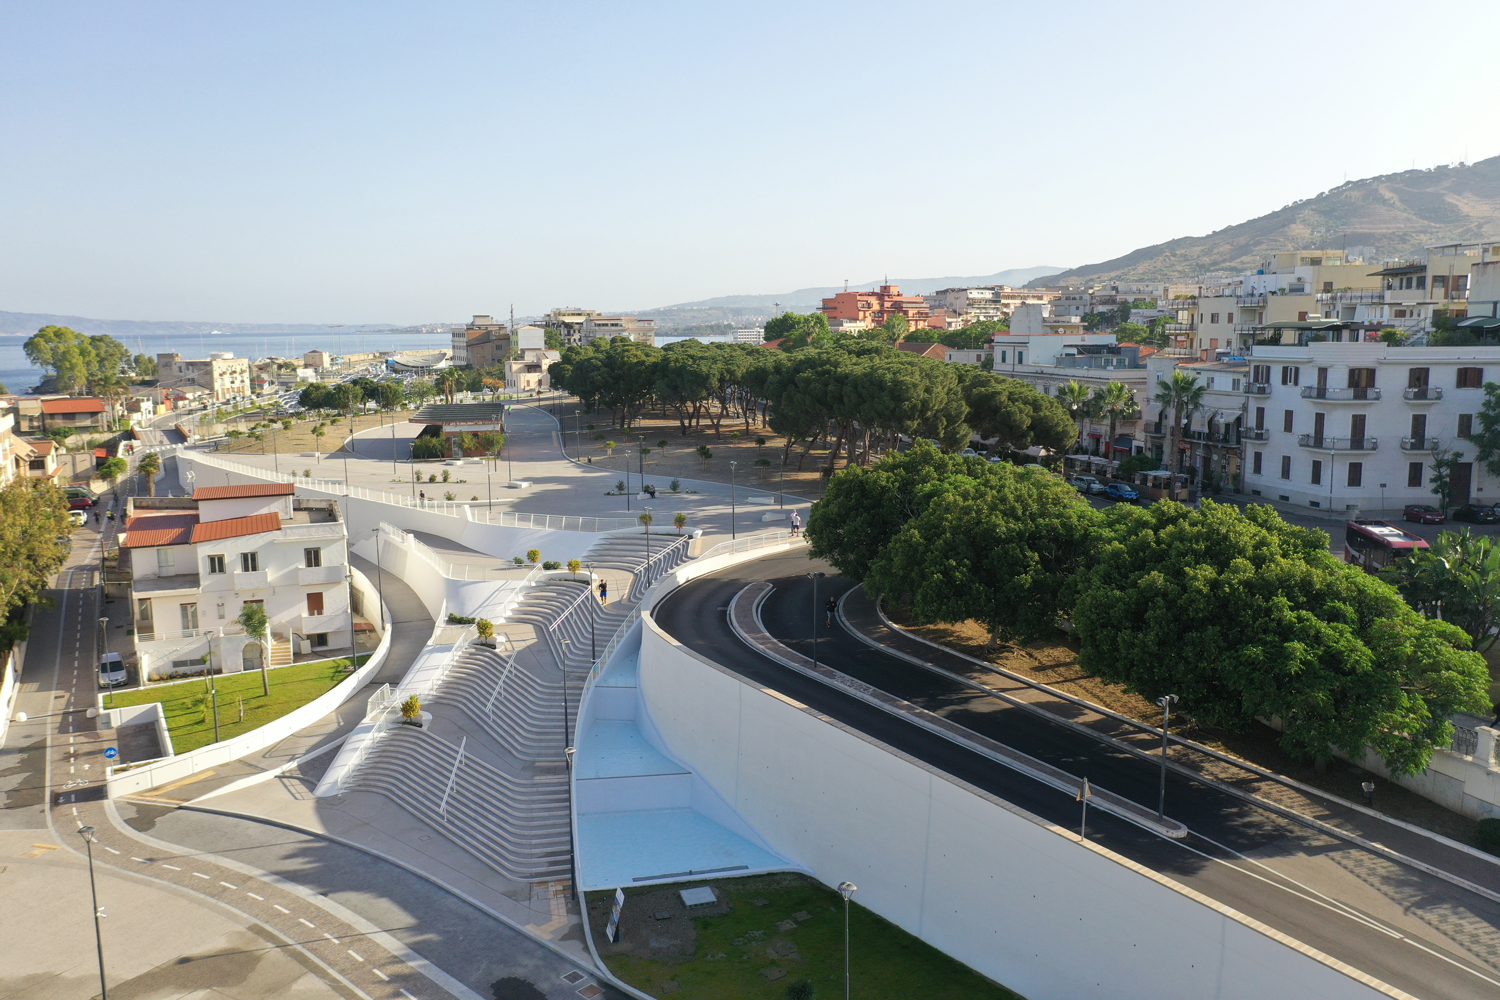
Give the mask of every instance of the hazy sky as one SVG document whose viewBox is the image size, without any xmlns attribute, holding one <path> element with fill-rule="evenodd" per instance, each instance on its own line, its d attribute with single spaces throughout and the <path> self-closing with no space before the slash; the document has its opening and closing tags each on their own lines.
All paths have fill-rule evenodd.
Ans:
<svg viewBox="0 0 1500 1000">
<path fill-rule="evenodd" d="M 571 305 L 621 309 L 894 275 L 984 274 L 1011 267 L 1084 264 L 1173 237 L 1212 231 L 1360 176 L 1500 154 L 1500 125 L 1488 64 L 1463 42 L 1500 33 L 1500 5 L 1480 2 L 1438 13 L 1410 3 L 822 3 L 260 3 L 0 3 L 0 309 L 126 319 L 409 323 Z"/>
</svg>

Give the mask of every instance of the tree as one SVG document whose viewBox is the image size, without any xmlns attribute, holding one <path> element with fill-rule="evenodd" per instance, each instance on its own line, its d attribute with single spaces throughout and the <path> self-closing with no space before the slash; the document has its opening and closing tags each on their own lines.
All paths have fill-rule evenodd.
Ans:
<svg viewBox="0 0 1500 1000">
<path fill-rule="evenodd" d="M 51 370 L 55 378 L 55 389 L 59 392 L 68 392 L 83 386 L 92 378 L 102 375 L 117 375 L 122 365 L 130 355 L 128 349 L 118 341 L 106 335 L 87 336 L 69 328 L 50 325 L 41 328 L 24 343 L 23 349 L 27 357 L 34 365 Z"/>
<path fill-rule="evenodd" d="M 1131 388 L 1124 383 L 1112 381 L 1105 387 L 1095 393 L 1093 400 L 1094 409 L 1108 420 L 1108 435 L 1106 449 L 1106 456 L 1113 455 L 1117 426 L 1119 420 L 1133 420 L 1138 418 L 1140 411 Z"/>
<path fill-rule="evenodd" d="M 961 373 L 963 397 L 968 409 L 966 422 L 985 440 L 996 440 L 1006 448 L 1022 451 L 1036 445 L 1058 454 L 1065 452 L 1078 438 L 1079 428 L 1059 400 L 1043 394 L 1030 383 L 974 369 L 969 366 L 953 366 Z"/>
<path fill-rule="evenodd" d="M 236 620 L 250 639 L 259 643 L 262 648 L 262 654 L 260 658 L 263 683 L 263 694 L 269 696 L 269 665 L 270 655 L 268 635 L 269 620 L 263 604 L 246 602 Z"/>
<path fill-rule="evenodd" d="M 673 524 L 677 531 L 678 535 L 681 535 L 683 529 L 688 522 L 687 514 L 679 512 L 673 516 Z"/>
<path fill-rule="evenodd" d="M 1417 551 L 1384 569 L 1381 577 L 1396 586 L 1408 603 L 1427 617 L 1438 617 L 1462 629 L 1469 637 L 1475 649 L 1481 652 L 1493 646 L 1499 636 L 1494 630 L 1500 623 L 1500 548 L 1493 537 L 1475 535 L 1466 527 L 1453 531 L 1443 531 L 1427 551 Z"/>
<path fill-rule="evenodd" d="M 1150 334 L 1149 328 L 1143 324 L 1131 322 L 1123 322 L 1116 326 L 1114 331 L 1118 343 L 1129 343 L 1142 344 Z"/>
<path fill-rule="evenodd" d="M 159 377 L 159 369 L 157 360 L 149 355 L 143 354 L 135 354 L 131 361 L 131 368 L 140 379 L 152 379 Z"/>
<path fill-rule="evenodd" d="M 570 573 L 575 577 L 582 567 L 582 562 L 575 558 L 568 561 L 566 566 Z"/>
<path fill-rule="evenodd" d="M 112 483 L 128 471 L 128 463 L 125 459 L 117 457 L 110 457 L 97 469 L 97 474 L 100 478 Z"/>
<path fill-rule="evenodd" d="M 540 551 L 537 549 L 529 549 L 526 553 L 526 557 L 529 563 L 533 565 L 540 561 L 541 557 Z"/>
<path fill-rule="evenodd" d="M 1453 502 L 1453 485 L 1452 474 L 1455 466 L 1460 463 L 1464 456 L 1464 452 L 1446 448 L 1434 448 L 1431 453 L 1431 476 L 1429 480 L 1431 491 L 1438 499 L 1441 511 L 1446 515 Z"/>
<path fill-rule="evenodd" d="M 311 433 L 315 440 L 315 460 L 321 461 L 317 453 L 321 452 L 321 440 L 326 434 L 326 425 L 321 423 L 312 428 Z"/>
<path fill-rule="evenodd" d="M 1204 723 L 1240 729 L 1263 717 L 1283 720 L 1282 747 L 1301 760 L 1323 758 L 1333 746 L 1357 759 L 1369 745 L 1395 773 L 1414 773 L 1425 767 L 1434 748 L 1449 743 L 1453 711 L 1484 708 L 1488 677 L 1482 656 L 1464 650 L 1469 639 L 1456 626 L 1418 616 L 1390 585 L 1341 562 L 1328 552 L 1326 534 L 1288 525 L 1270 507 L 1250 506 L 1243 511 L 1205 500 L 1198 511 L 1167 500 L 1145 509 L 1114 507 L 1107 522 L 1109 533 L 1082 581 L 1074 615 L 1082 668 L 1151 699 L 1173 692 L 1182 698 L 1182 709 Z"/>
<path fill-rule="evenodd" d="M 0 489 L 0 621 L 4 621 L 17 609 L 36 602 L 48 587 L 50 578 L 60 569 L 68 552 L 54 540 L 69 533 L 68 502 L 62 490 L 49 480 L 20 477 Z"/>
<path fill-rule="evenodd" d="M 1202 406 L 1207 387 L 1199 383 L 1196 376 L 1174 369 L 1170 380 L 1158 380 L 1154 401 L 1162 406 L 1164 412 L 1169 408 L 1172 412 L 1172 421 L 1168 435 L 1167 451 L 1163 466 L 1172 473 L 1171 481 L 1175 487 L 1181 463 L 1178 452 L 1180 439 L 1185 419 Z"/>
<path fill-rule="evenodd" d="M 881 325 L 870 332 L 872 336 L 868 338 L 885 343 L 893 343 L 898 342 L 907 337 L 912 328 L 909 319 L 904 313 L 896 312 L 890 315 Z"/>
<path fill-rule="evenodd" d="M 1056 398 L 1065 409 L 1074 422 L 1079 425 L 1079 437 L 1082 437 L 1082 421 L 1093 413 L 1093 395 L 1087 386 L 1070 379 L 1068 383 L 1058 388 Z"/>
<path fill-rule="evenodd" d="M 1005 463 L 988 467 L 978 476 L 957 472 L 916 491 L 925 508 L 880 549 L 863 580 L 867 590 L 892 596 L 910 595 L 912 613 L 921 624 L 978 621 L 990 629 L 990 647 L 1002 640 L 1030 641 L 1054 635 L 1061 617 L 1070 611 L 1075 583 L 1100 535 L 1097 525 L 1104 517 L 1056 475 Z"/>
<path fill-rule="evenodd" d="M 155 497 L 155 477 L 161 470 L 161 463 L 158 453 L 150 452 L 142 456 L 138 464 L 138 471 L 145 479 L 149 497 Z"/>
<path fill-rule="evenodd" d="M 1468 440 L 1476 446 L 1476 457 L 1492 475 L 1500 475 L 1500 383 L 1489 382 L 1484 384 L 1484 398 L 1476 420 L 1477 426 L 1471 433 Z"/>
<path fill-rule="evenodd" d="M 456 393 L 463 388 L 464 375 L 456 368 L 445 368 L 437 374 L 434 381 L 436 387 L 442 394 L 446 402 L 450 404 L 454 402 Z"/>
</svg>

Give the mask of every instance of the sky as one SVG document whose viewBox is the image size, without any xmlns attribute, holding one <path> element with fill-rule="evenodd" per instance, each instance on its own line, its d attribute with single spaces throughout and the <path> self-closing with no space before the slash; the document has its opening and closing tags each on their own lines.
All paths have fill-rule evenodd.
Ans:
<svg viewBox="0 0 1500 1000">
<path fill-rule="evenodd" d="M 1468 4 L 1456 20 L 1404 3 L 931 2 L 661 3 L 0 2 L 0 309 L 123 319 L 410 324 L 572 306 L 628 311 L 728 294 L 765 294 L 889 275 L 982 275 L 1012 267 L 1084 265 L 1171 238 L 1214 231 L 1357 177 L 1500 155 L 1500 120 L 1483 60 L 1452 60 L 1456 38 L 1500 34 L 1500 4 Z"/>
</svg>

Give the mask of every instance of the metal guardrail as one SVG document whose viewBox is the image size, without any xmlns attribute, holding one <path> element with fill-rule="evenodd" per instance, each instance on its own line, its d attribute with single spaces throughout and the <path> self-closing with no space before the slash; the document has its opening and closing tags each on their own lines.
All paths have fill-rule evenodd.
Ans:
<svg viewBox="0 0 1500 1000">
<path fill-rule="evenodd" d="M 1306 434 L 1298 436 L 1298 446 L 1316 450 L 1333 451 L 1371 451 L 1378 450 L 1378 438 L 1371 436 L 1357 438 L 1322 436 Z"/>
<path fill-rule="evenodd" d="M 1478 734 L 1474 729 L 1455 725 L 1454 734 L 1450 748 L 1455 753 L 1465 756 L 1472 756 L 1477 752 Z"/>
<path fill-rule="evenodd" d="M 790 531 L 782 530 L 758 533 L 742 539 L 736 539 L 729 542 L 720 543 L 702 554 L 701 558 L 706 558 L 733 553 L 749 551 L 787 542 L 792 538 Z"/>
</svg>

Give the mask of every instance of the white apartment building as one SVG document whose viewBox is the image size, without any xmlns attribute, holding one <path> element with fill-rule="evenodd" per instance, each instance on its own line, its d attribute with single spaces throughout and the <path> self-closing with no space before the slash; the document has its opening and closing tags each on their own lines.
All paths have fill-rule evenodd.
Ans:
<svg viewBox="0 0 1500 1000">
<path fill-rule="evenodd" d="M 740 327 L 734 329 L 732 340 L 736 343 L 744 343 L 759 344 L 764 341 L 764 326 Z"/>
<path fill-rule="evenodd" d="M 131 498 L 121 541 L 121 568 L 130 575 L 130 599 L 139 669 L 144 677 L 215 667 L 229 673 L 260 668 L 264 656 L 273 667 L 292 662 L 297 655 L 328 656 L 352 650 L 354 625 L 350 600 L 347 533 L 336 501 L 297 498 L 290 483 L 198 488 L 192 498 Z M 250 639 L 236 621 L 246 604 L 263 604 L 269 621 L 269 651 Z"/>
<path fill-rule="evenodd" d="M 1144 405 L 1146 453 L 1154 456 L 1166 467 L 1165 452 L 1174 415 L 1172 410 L 1155 401 L 1158 382 L 1169 382 L 1175 370 L 1189 373 L 1205 390 L 1202 408 L 1186 415 L 1178 443 L 1181 460 L 1179 468 L 1196 470 L 1198 483 L 1206 482 L 1210 478 L 1232 487 L 1238 484 L 1243 465 L 1248 402 L 1245 386 L 1249 379 L 1250 365 L 1243 359 L 1233 357 L 1200 359 L 1183 350 L 1168 350 L 1155 352 L 1146 360 L 1148 399 Z"/>
<path fill-rule="evenodd" d="M 511 391 L 530 391 L 550 389 L 550 366 L 560 361 L 561 351 L 530 348 L 523 348 L 520 358 L 505 362 L 506 388 Z"/>
<path fill-rule="evenodd" d="M 964 326 L 973 322 L 999 320 L 1007 314 L 1006 306 L 1001 297 L 1001 289 L 986 287 L 946 288 L 922 297 L 932 311 L 947 310 L 962 318 Z"/>
<path fill-rule="evenodd" d="M 1012 312 L 1009 331 L 1012 336 L 1035 337 L 1049 335 L 1060 335 L 1076 339 L 1086 336 L 1082 317 L 1071 315 L 1052 315 L 1050 304 L 1027 303 L 1019 306 Z M 1112 333 L 1092 336 L 1108 336 L 1110 344 L 1114 342 Z M 1079 339 L 1079 343 L 1088 343 Z"/>
<path fill-rule="evenodd" d="M 1070 381 L 1076 381 L 1094 391 L 1102 390 L 1111 382 L 1121 382 L 1130 388 L 1138 406 L 1144 411 L 1150 396 L 1151 383 L 1138 346 L 1119 346 L 1111 333 L 1017 335 L 996 335 L 991 352 L 994 372 L 1034 384 L 1043 394 L 1054 395 Z M 1117 421 L 1115 441 L 1108 442 L 1108 419 L 1094 419 L 1081 422 L 1079 450 L 1113 459 L 1143 452 L 1145 444 L 1139 433 L 1140 420 Z M 948 349 L 947 359 L 965 363 L 978 352 Z"/>
<path fill-rule="evenodd" d="M 1257 346 L 1248 361 L 1245 490 L 1252 495 L 1323 510 L 1393 510 L 1410 503 L 1434 503 L 1431 483 L 1433 452 L 1445 448 L 1462 454 L 1451 475 L 1455 503 L 1500 501 L 1500 490 L 1475 459 L 1475 449 L 1467 441 L 1483 403 L 1485 381 L 1500 381 L 1500 347 L 1395 347 L 1380 343 L 1323 342 L 1296 346 Z"/>
<path fill-rule="evenodd" d="M 629 336 L 634 342 L 655 346 L 655 320 L 626 316 L 608 316 L 594 315 L 585 318 L 580 331 L 580 343 L 587 344 L 600 337 L 609 338 L 620 336 Z"/>
<path fill-rule="evenodd" d="M 163 387 L 182 388 L 197 386 L 207 390 L 215 401 L 223 401 L 233 397 L 250 395 L 250 376 L 248 360 L 227 353 L 215 352 L 208 359 L 185 360 L 177 353 L 158 353 L 156 357 L 158 365 L 158 384 Z"/>
</svg>

